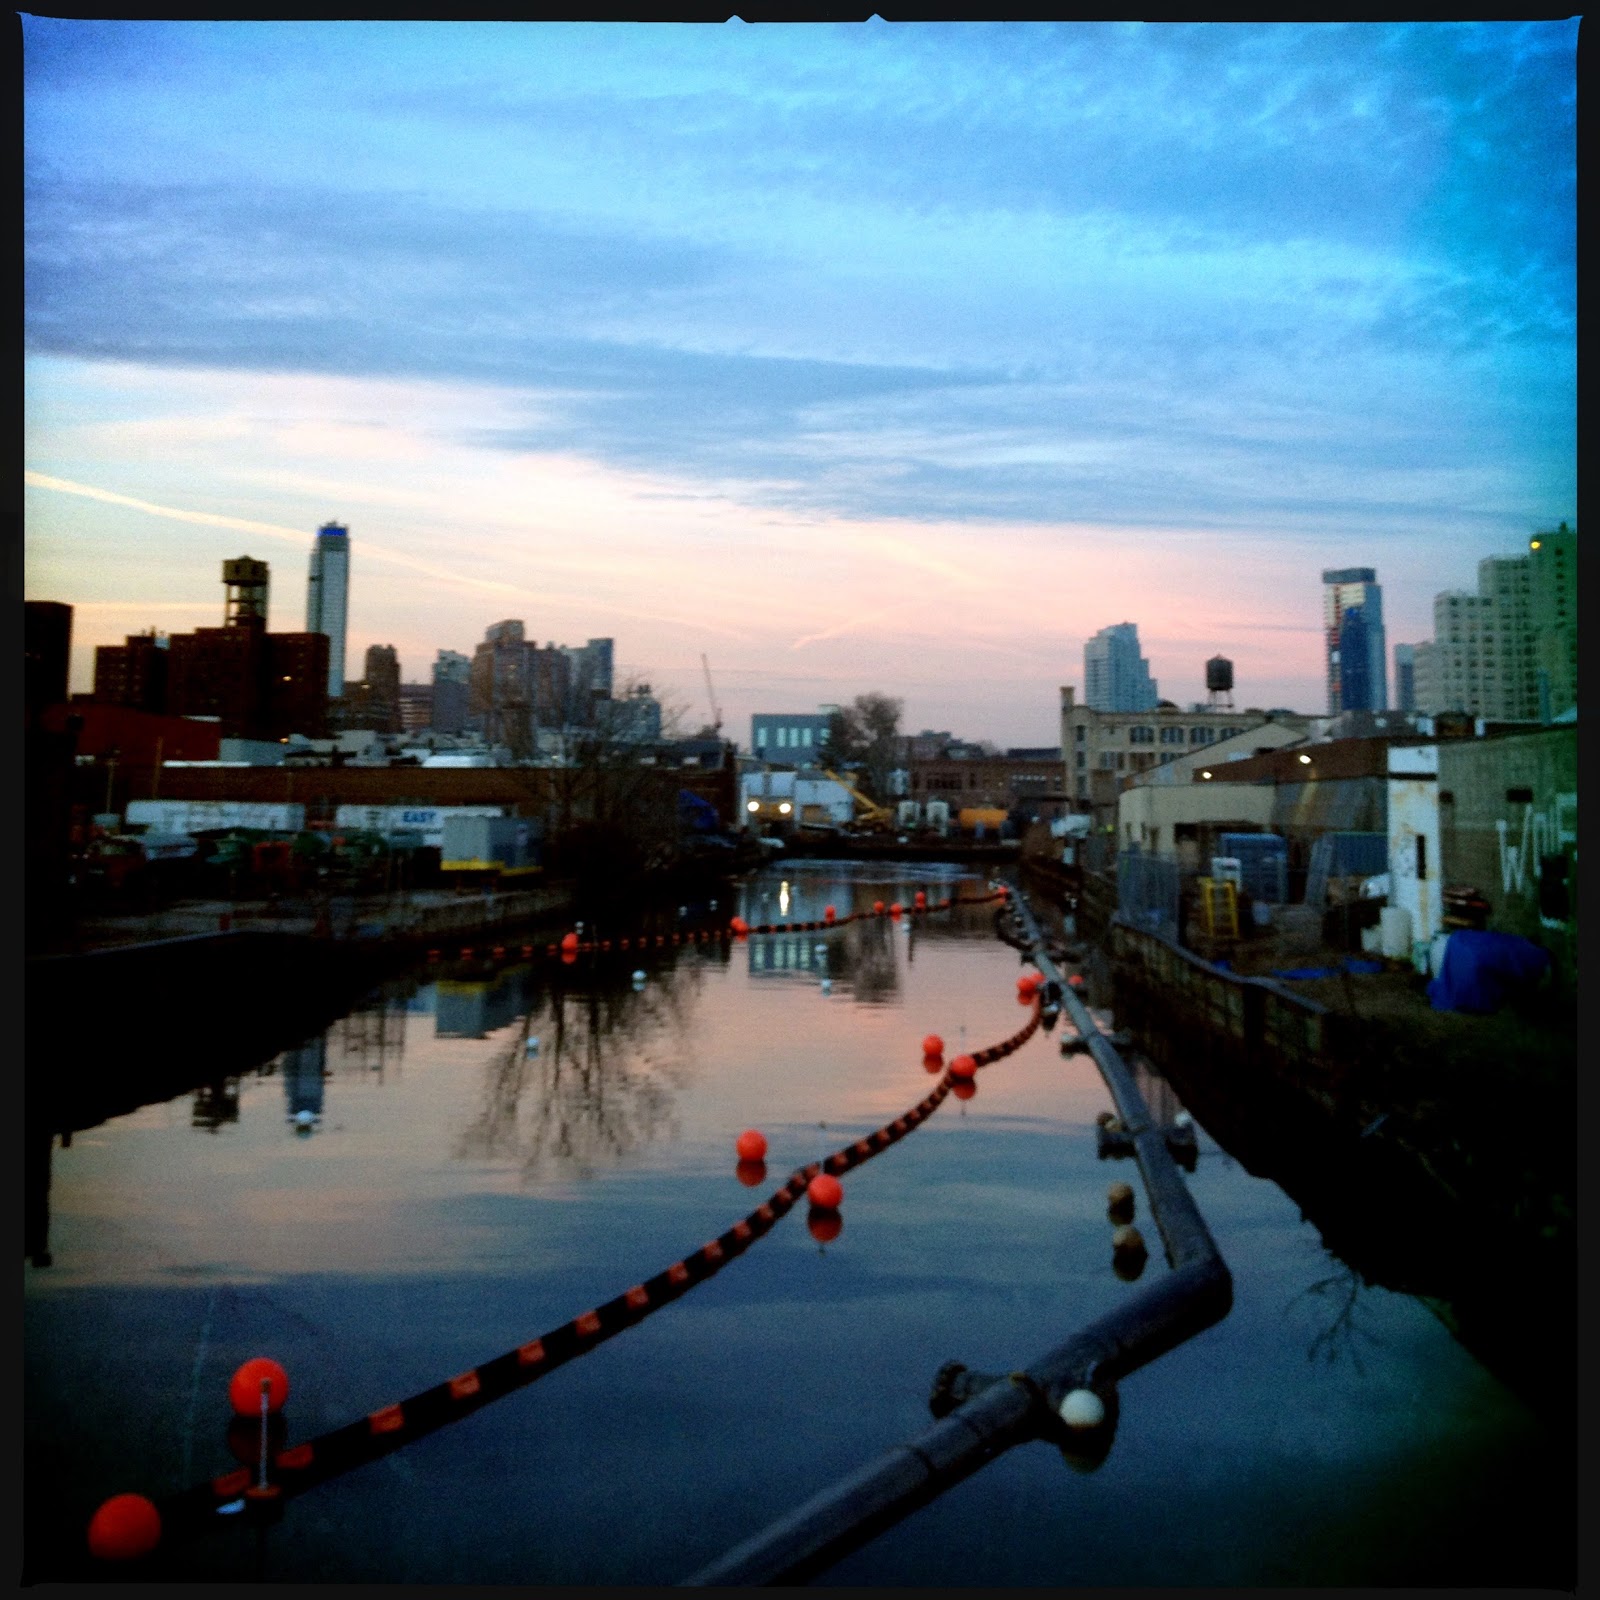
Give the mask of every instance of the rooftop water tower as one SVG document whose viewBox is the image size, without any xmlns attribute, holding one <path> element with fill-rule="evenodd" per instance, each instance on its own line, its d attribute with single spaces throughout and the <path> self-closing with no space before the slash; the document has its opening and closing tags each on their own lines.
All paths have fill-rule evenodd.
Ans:
<svg viewBox="0 0 1600 1600">
<path fill-rule="evenodd" d="M 1205 670 L 1209 709 L 1215 711 L 1230 711 L 1234 709 L 1232 696 L 1233 684 L 1233 663 L 1227 658 L 1217 655 L 1207 661 Z"/>
</svg>

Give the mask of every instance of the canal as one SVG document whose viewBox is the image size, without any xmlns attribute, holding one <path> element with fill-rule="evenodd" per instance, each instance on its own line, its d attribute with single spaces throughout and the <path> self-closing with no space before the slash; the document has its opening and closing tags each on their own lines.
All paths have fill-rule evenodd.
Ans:
<svg viewBox="0 0 1600 1600">
<path fill-rule="evenodd" d="M 988 905 L 842 928 L 508 964 L 486 979 L 427 967 L 261 1069 L 203 1087 L 56 1141 L 50 1169 L 48 1264 L 25 1265 L 25 1582 L 104 1576 L 81 1555 L 87 1518 L 109 1494 L 174 1492 L 251 1460 L 252 1428 L 230 1430 L 228 1378 L 247 1357 L 271 1355 L 290 1373 L 284 1443 L 316 1437 L 522 1345 L 696 1251 L 808 1163 L 888 1123 L 927 1094 L 923 1035 L 975 1050 L 1019 1029 L 1018 955 L 997 938 Z M 227 1519 L 127 1574 L 144 1580 L 619 1585 L 675 1583 L 838 1478 L 927 1427 L 931 1380 L 946 1360 L 991 1373 L 1016 1370 L 1140 1289 L 1113 1271 L 1106 1186 L 1139 1178 L 1133 1163 L 1097 1159 L 1094 1124 L 1111 1101 L 1091 1060 L 1042 1030 L 903 1140 L 845 1176 L 840 1229 L 812 1228 L 803 1204 L 716 1275 L 630 1329 L 476 1414 L 295 1497 L 272 1525 Z M 1115 1443 L 1096 1471 L 1075 1470 L 1052 1445 L 1025 1444 L 829 1570 L 820 1585 L 1043 1586 L 1427 1585 L 1573 1587 L 1575 1510 L 1569 1447 L 1469 1355 L 1423 1302 L 1364 1283 L 1275 1185 L 1245 1172 L 1204 1130 L 1189 1185 L 1235 1279 L 1227 1318 L 1124 1381 Z M 956 867 L 795 862 L 742 883 L 736 908 L 751 924 L 796 921 L 986 887 Z M 751 1126 L 769 1140 L 765 1177 L 738 1168 L 733 1140 Z M 1181 1108 L 1146 1066 L 1145 1098 L 1168 1117 Z M 1166 1271 L 1140 1191 L 1138 1220 L 1154 1243 L 1146 1275 Z"/>
</svg>

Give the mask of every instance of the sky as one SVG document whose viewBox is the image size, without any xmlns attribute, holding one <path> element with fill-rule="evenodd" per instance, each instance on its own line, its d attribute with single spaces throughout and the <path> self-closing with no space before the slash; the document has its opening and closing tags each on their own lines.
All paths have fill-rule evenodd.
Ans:
<svg viewBox="0 0 1600 1600">
<path fill-rule="evenodd" d="M 1428 638 L 1437 591 L 1475 587 L 1479 558 L 1522 551 L 1531 532 L 1576 518 L 1576 22 L 650 24 L 85 21 L 24 16 L 25 594 L 74 606 L 73 689 L 90 688 L 95 645 L 222 622 L 221 561 L 246 553 L 271 563 L 270 627 L 301 630 L 314 529 L 332 519 L 351 529 L 350 674 L 374 642 L 396 645 L 406 681 L 425 681 L 439 648 L 470 652 L 492 622 L 519 617 L 540 644 L 613 636 L 619 675 L 650 683 L 691 732 L 719 708 L 726 732 L 748 745 L 752 712 L 809 710 L 876 690 L 904 699 L 903 726 L 1027 746 L 1058 743 L 1059 685 L 1082 685 L 1085 638 L 1132 620 L 1164 698 L 1203 701 L 1206 658 L 1234 660 L 1237 704 L 1325 712 L 1320 571 L 1334 565 L 1376 568 L 1390 645 Z"/>
</svg>

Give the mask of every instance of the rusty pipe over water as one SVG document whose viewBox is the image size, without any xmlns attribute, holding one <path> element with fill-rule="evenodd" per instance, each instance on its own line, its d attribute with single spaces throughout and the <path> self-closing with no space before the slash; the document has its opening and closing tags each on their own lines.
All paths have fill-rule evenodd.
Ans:
<svg viewBox="0 0 1600 1600">
<path fill-rule="evenodd" d="M 688 1578 L 680 1586 L 756 1585 L 804 1582 L 966 1478 L 1013 1445 L 1049 1434 L 1058 1426 L 1054 1409 L 1069 1390 L 1094 1384 L 1106 1386 L 1224 1318 L 1231 1306 L 1231 1276 L 1125 1064 L 1051 961 L 1040 929 L 1020 891 L 1013 888 L 1011 899 L 1029 956 L 1044 976 L 1051 1003 L 1061 1003 L 1083 1036 L 1134 1143 L 1136 1158 L 1172 1270 L 1113 1312 L 1086 1327 L 1009 1379 L 987 1383 L 949 1415 L 922 1433 L 818 1494 Z"/>
</svg>

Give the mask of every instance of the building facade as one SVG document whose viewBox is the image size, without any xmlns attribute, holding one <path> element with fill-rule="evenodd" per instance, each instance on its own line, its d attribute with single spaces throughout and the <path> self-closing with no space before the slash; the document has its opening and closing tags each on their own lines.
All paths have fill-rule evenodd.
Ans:
<svg viewBox="0 0 1600 1600">
<path fill-rule="evenodd" d="M 751 749 L 755 755 L 766 760 L 799 766 L 816 760 L 827 742 L 831 719 L 831 713 L 820 711 L 816 713 L 760 713 L 752 715 Z"/>
<path fill-rule="evenodd" d="M 1376 580 L 1375 569 L 1363 567 L 1323 570 L 1325 652 L 1329 714 L 1350 710 L 1387 710 L 1386 647 L 1381 587 Z M 1346 614 L 1360 609 L 1359 625 L 1346 625 Z M 1350 633 L 1350 655 L 1345 654 L 1345 634 Z"/>
<path fill-rule="evenodd" d="M 1576 531 L 1563 522 L 1555 529 L 1536 534 L 1529 542 L 1529 625 L 1533 635 L 1537 713 L 1541 721 L 1560 716 L 1577 705 L 1577 658 Z"/>
<path fill-rule="evenodd" d="M 122 646 L 101 646 L 96 649 L 92 696 L 97 704 L 121 706 L 159 714 L 167 709 L 168 640 L 153 629 L 145 633 L 127 636 Z"/>
<path fill-rule="evenodd" d="M 1404 712 L 1413 712 L 1417 707 L 1415 688 L 1415 659 L 1416 645 L 1398 642 L 1394 647 L 1394 691 L 1395 709 Z"/>
<path fill-rule="evenodd" d="M 1141 653 L 1135 624 L 1124 622 L 1102 629 L 1086 642 L 1084 649 L 1084 702 L 1088 708 L 1103 712 L 1154 710 L 1158 703 L 1157 686 Z"/>
<path fill-rule="evenodd" d="M 471 658 L 459 652 L 440 649 L 432 669 L 432 701 L 429 725 L 438 733 L 461 733 L 469 729 L 471 716 L 470 702 Z"/>
<path fill-rule="evenodd" d="M 327 695 L 334 698 L 342 697 L 345 689 L 348 603 L 350 571 L 350 541 L 348 527 L 331 521 L 319 528 L 311 553 L 307 597 L 307 632 L 323 634 L 329 639 Z"/>
<path fill-rule="evenodd" d="M 1218 711 L 1198 708 L 1185 711 L 1171 705 L 1145 711 L 1104 713 L 1077 702 L 1074 686 L 1060 687 L 1064 791 L 1076 811 L 1092 813 L 1097 827 L 1114 826 L 1121 789 L 1138 775 L 1270 723 L 1280 735 L 1287 728 L 1297 739 L 1309 736 L 1313 719 L 1286 711 Z"/>
</svg>

